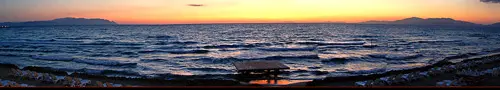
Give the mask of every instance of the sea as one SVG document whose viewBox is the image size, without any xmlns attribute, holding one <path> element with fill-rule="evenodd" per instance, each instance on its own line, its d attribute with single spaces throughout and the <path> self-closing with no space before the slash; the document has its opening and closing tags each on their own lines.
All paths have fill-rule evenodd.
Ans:
<svg viewBox="0 0 500 90">
<path fill-rule="evenodd" d="M 186 76 L 199 76 L 208 75 L 221 77 L 206 77 L 206 79 L 229 79 L 223 76 L 238 74 L 232 63 L 250 61 L 278 61 L 289 67 L 280 77 L 293 80 L 301 80 L 320 79 L 328 77 L 350 76 L 375 74 L 395 70 L 401 70 L 421 67 L 433 64 L 442 60 L 488 54 L 500 50 L 500 28 L 481 26 L 462 27 L 456 26 L 389 25 L 361 24 L 310 23 L 271 23 L 267 24 L 182 24 L 160 25 L 99 25 L 77 26 L 35 26 L 0 28 L 0 64 L 13 64 L 21 68 L 28 67 L 42 67 L 67 72 L 68 74 L 81 73 L 114 77 L 163 77 L 167 75 Z"/>
</svg>

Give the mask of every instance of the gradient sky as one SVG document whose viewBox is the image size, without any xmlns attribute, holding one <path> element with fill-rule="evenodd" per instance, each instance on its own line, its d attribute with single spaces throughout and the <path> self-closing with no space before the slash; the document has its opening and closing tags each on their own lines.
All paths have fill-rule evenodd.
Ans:
<svg viewBox="0 0 500 90">
<path fill-rule="evenodd" d="M 112 20 L 122 24 L 163 24 L 186 23 L 257 23 L 280 22 L 347 22 L 352 23 L 370 20 L 396 20 L 411 17 L 434 18 L 447 17 L 482 24 L 488 24 L 500 22 L 500 3 L 486 3 L 479 0 L 0 0 L 0 22 L 11 22 L 41 20 L 49 20 L 64 17 L 101 18 Z"/>
</svg>

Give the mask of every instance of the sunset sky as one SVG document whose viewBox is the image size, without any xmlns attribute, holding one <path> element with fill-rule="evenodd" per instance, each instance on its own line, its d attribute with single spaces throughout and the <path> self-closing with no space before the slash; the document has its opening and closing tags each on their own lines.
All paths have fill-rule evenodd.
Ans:
<svg viewBox="0 0 500 90">
<path fill-rule="evenodd" d="M 482 24 L 488 24 L 500 22 L 500 3 L 492 2 L 497 0 L 484 0 L 489 2 L 482 2 L 479 0 L 0 0 L 0 22 L 12 22 L 42 20 L 49 20 L 64 17 L 101 18 L 108 19 L 123 24 L 167 24 L 190 23 L 260 23 L 283 22 L 345 22 L 352 23 L 370 20 L 396 20 L 409 17 L 438 18 L 445 17 Z"/>
</svg>

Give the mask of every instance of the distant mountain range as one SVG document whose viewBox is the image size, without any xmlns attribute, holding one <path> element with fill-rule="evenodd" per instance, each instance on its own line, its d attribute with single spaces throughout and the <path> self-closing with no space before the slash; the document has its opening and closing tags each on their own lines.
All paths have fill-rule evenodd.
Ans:
<svg viewBox="0 0 500 90">
<path fill-rule="evenodd" d="M 109 20 L 96 18 L 91 19 L 83 18 L 79 18 L 68 17 L 64 18 L 60 18 L 52 20 L 44 21 L 39 21 L 19 22 L 10 22 L 0 23 L 0 26 L 4 27 L 7 26 L 40 26 L 61 25 L 117 25 L 117 23 Z M 429 18 L 425 19 L 417 17 L 410 17 L 412 18 L 401 19 L 403 20 L 389 21 L 377 21 L 373 20 L 371 21 L 361 22 L 358 24 L 397 24 L 418 25 L 443 25 L 462 26 L 481 26 L 481 24 L 477 24 L 469 22 L 457 20 L 455 20 L 451 18 Z M 499 27 L 500 27 L 500 22 L 494 24 L 488 25 L 486 26 Z M 345 23 L 343 22 L 334 22 L 337 23 Z"/>
<path fill-rule="evenodd" d="M 401 19 L 403 20 L 389 21 L 371 21 L 361 22 L 361 24 L 400 24 L 417 25 L 441 25 L 466 26 L 476 26 L 481 24 L 477 24 L 469 22 L 464 21 L 456 20 L 449 18 L 429 18 L 425 19 L 416 17 L 410 17 L 412 18 Z"/>
<path fill-rule="evenodd" d="M 497 22 L 499 23 L 495 23 L 488 26 L 499 27 L 500 27 L 500 22 Z"/>
<path fill-rule="evenodd" d="M 38 26 L 55 25 L 115 25 L 118 23 L 108 20 L 104 19 L 100 19 L 96 18 L 97 19 L 93 19 L 79 18 L 67 17 L 65 18 L 60 18 L 52 20 L 46 21 L 38 21 L 20 22 L 10 22 L 0 23 L 0 25 L 5 26 Z"/>
</svg>

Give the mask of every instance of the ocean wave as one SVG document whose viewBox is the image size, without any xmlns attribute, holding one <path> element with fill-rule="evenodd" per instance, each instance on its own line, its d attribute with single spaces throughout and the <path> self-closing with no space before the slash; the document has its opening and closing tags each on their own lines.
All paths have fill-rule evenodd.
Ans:
<svg viewBox="0 0 500 90">
<path fill-rule="evenodd" d="M 61 39 L 74 40 L 80 40 L 91 39 L 93 38 L 85 37 L 60 37 L 55 39 Z"/>
<path fill-rule="evenodd" d="M 420 54 L 415 54 L 399 53 L 378 53 L 374 54 L 369 54 L 368 56 L 375 58 L 384 58 L 390 60 L 403 60 L 417 58 L 423 56 Z"/>
<path fill-rule="evenodd" d="M 276 60 L 293 59 L 319 59 L 318 55 L 270 55 L 272 56 L 267 56 L 251 57 L 241 56 L 227 57 L 221 58 L 209 57 L 194 59 L 196 60 L 209 61 L 207 62 L 214 63 L 228 63 L 236 61 L 253 60 Z"/>
<path fill-rule="evenodd" d="M 461 58 L 466 58 L 476 55 L 478 55 L 478 53 L 466 53 L 464 54 L 460 54 L 448 57 L 445 57 L 444 60 L 458 59 Z"/>
<path fill-rule="evenodd" d="M 495 53 L 496 52 L 500 52 L 500 48 L 496 48 L 498 49 L 491 50 L 487 52 L 491 52 Z"/>
<path fill-rule="evenodd" d="M 317 53 L 305 51 L 298 51 L 280 52 L 265 52 L 255 51 L 252 51 L 248 52 L 242 52 L 242 53 L 235 56 L 232 56 L 239 59 L 256 60 L 273 60 L 290 59 L 319 59 L 319 57 Z"/>
<path fill-rule="evenodd" d="M 226 38 L 224 39 L 220 39 L 220 41 L 242 41 L 244 40 L 238 39 L 232 39 Z M 239 38 L 252 38 L 250 37 L 236 37 Z"/>
<path fill-rule="evenodd" d="M 263 58 L 255 58 L 258 59 L 268 60 L 279 59 L 277 60 L 284 59 L 319 59 L 318 55 L 303 55 L 289 56 L 283 56 L 279 55 L 281 56 L 271 56 Z"/>
<path fill-rule="evenodd" d="M 141 50 L 143 51 L 138 51 L 138 53 L 166 53 L 166 51 L 160 50 Z"/>
<path fill-rule="evenodd" d="M 167 42 L 160 41 L 158 42 L 153 42 L 153 45 L 169 45 L 171 43 Z"/>
<path fill-rule="evenodd" d="M 357 61 L 362 60 L 366 57 L 335 57 L 331 58 L 322 58 L 321 62 L 324 63 L 339 63 L 343 64 L 350 61 Z"/>
<path fill-rule="evenodd" d="M 144 43 L 140 42 L 113 42 L 112 45 L 144 45 Z"/>
<path fill-rule="evenodd" d="M 482 34 L 470 34 L 466 36 L 471 37 L 475 37 L 486 38 L 491 36 L 492 35 Z"/>
<path fill-rule="evenodd" d="M 251 44 L 232 44 L 228 45 L 217 45 L 203 46 L 203 48 L 209 48 L 207 49 L 216 48 L 239 48 L 248 47 L 246 48 L 253 47 L 257 47 L 257 45 Z"/>
<path fill-rule="evenodd" d="M 120 42 L 106 41 L 93 41 L 95 42 L 83 43 L 77 44 L 80 45 L 144 45 L 143 43 L 135 42 Z"/>
<path fill-rule="evenodd" d="M 34 56 L 30 54 L 16 53 L 0 53 L 0 56 L 6 56 L 19 57 L 27 57 Z"/>
<path fill-rule="evenodd" d="M 292 48 L 284 47 L 264 47 L 260 48 L 257 48 L 257 49 L 265 51 L 312 51 L 316 49 L 316 47 L 290 47 Z"/>
<path fill-rule="evenodd" d="M 93 75 L 97 75 L 101 76 L 102 75 L 110 77 L 124 77 L 128 78 L 135 77 L 141 77 L 141 76 L 138 72 L 127 70 L 106 70 L 96 69 L 82 68 L 84 69 L 70 70 L 64 70 L 62 71 L 67 71 L 68 75 L 72 75 L 68 73 L 79 73 Z M 111 75 L 113 76 L 110 76 Z"/>
<path fill-rule="evenodd" d="M 91 69 L 83 68 L 85 69 L 77 70 L 77 72 L 85 73 L 86 74 L 97 75 L 102 74 L 103 70 Z"/>
<path fill-rule="evenodd" d="M 366 45 L 362 45 L 362 47 L 367 48 L 374 48 L 379 46 L 380 45 L 372 44 L 364 44 Z"/>
<path fill-rule="evenodd" d="M 39 49 L 28 49 L 14 48 L 0 48 L 0 51 L 4 51 L 13 52 L 17 51 L 18 52 L 62 52 L 59 50 L 53 50 Z"/>
<path fill-rule="evenodd" d="M 204 71 L 215 72 L 213 71 L 218 72 L 233 72 L 233 70 L 222 69 L 214 68 L 186 68 L 189 70 L 200 71 Z"/>
<path fill-rule="evenodd" d="M 319 53 L 326 54 L 336 54 L 340 52 L 336 51 L 319 51 Z"/>
<path fill-rule="evenodd" d="M 211 52 L 208 50 L 189 50 L 178 49 L 174 50 L 148 50 L 138 51 L 138 53 L 164 53 L 179 54 L 205 54 Z"/>
<path fill-rule="evenodd" d="M 147 36 L 147 38 L 159 39 L 160 40 L 168 39 L 173 38 L 173 36 L 163 35 L 157 35 L 155 36 Z"/>
<path fill-rule="evenodd" d="M 113 60 L 97 59 L 75 59 L 72 61 L 79 63 L 84 63 L 93 65 L 97 65 L 112 66 L 133 66 L 137 65 L 137 63 L 127 62 L 121 62 Z"/>
<path fill-rule="evenodd" d="M 171 42 L 169 43 L 175 44 L 179 44 L 183 45 L 190 44 L 196 44 L 200 42 L 192 41 L 173 41 L 175 42 Z"/>
<path fill-rule="evenodd" d="M 121 51 L 117 51 L 117 52 L 114 53 L 119 53 L 125 55 L 137 55 L 139 53 L 126 51 L 125 52 Z"/>
<path fill-rule="evenodd" d="M 149 41 L 149 42 L 154 44 L 152 45 L 168 45 L 173 44 L 184 45 L 197 44 L 200 42 L 190 41 L 175 41 L 171 42 L 167 41 Z"/>
<path fill-rule="evenodd" d="M 295 43 L 300 44 L 308 44 L 323 45 L 362 45 L 366 43 L 365 41 L 350 41 L 336 42 L 320 41 L 298 41 Z"/>
<path fill-rule="evenodd" d="M 95 42 L 82 43 L 78 45 L 111 45 L 112 43 L 112 41 L 93 41 Z"/>
<path fill-rule="evenodd" d="M 68 40 L 70 41 L 66 40 L 30 40 L 28 41 L 0 41 L 0 44 L 13 44 L 17 45 L 22 44 L 49 44 L 64 45 L 76 45 L 81 43 L 84 41 L 74 41 Z"/>
<path fill-rule="evenodd" d="M 155 48 L 158 49 L 195 49 L 202 48 L 198 46 L 194 46 L 180 45 L 175 45 L 169 44 L 171 45 L 162 45 L 158 47 Z"/>
<path fill-rule="evenodd" d="M 205 54 L 211 51 L 208 50 L 169 50 L 165 52 L 167 52 L 173 54 Z"/>
<path fill-rule="evenodd" d="M 323 48 L 347 48 L 345 49 L 349 48 L 353 48 L 360 47 L 362 46 L 347 45 L 326 45 L 322 46 L 319 47 Z"/>
<path fill-rule="evenodd" d="M 120 55 L 115 55 L 104 53 L 92 53 L 94 54 L 90 54 L 86 56 L 95 57 L 107 57 L 118 56 Z"/>
<path fill-rule="evenodd" d="M 333 58 L 331 59 L 321 60 L 322 63 L 327 64 L 344 64 L 349 61 L 351 60 L 344 58 Z"/>
<path fill-rule="evenodd" d="M 28 41 L 33 39 L 23 38 L 12 38 L 3 40 L 4 41 Z"/>
<path fill-rule="evenodd" d="M 370 74 L 383 73 L 387 71 L 389 71 L 385 68 L 374 68 L 376 69 L 364 70 L 352 71 L 348 71 L 348 73 L 355 74 Z"/>
<path fill-rule="evenodd" d="M 374 38 L 381 37 L 383 36 L 371 35 L 356 35 L 352 37 L 366 38 Z"/>
<path fill-rule="evenodd" d="M 100 74 L 109 75 L 114 75 L 118 74 L 118 76 L 123 75 L 130 75 L 135 76 L 139 76 L 141 75 L 137 72 L 132 71 L 128 70 L 104 70 L 100 71 L 102 73 Z"/>
<path fill-rule="evenodd" d="M 450 42 L 459 42 L 462 40 L 448 40 L 444 39 L 442 40 L 425 40 L 415 41 L 418 43 L 437 43 Z"/>
<path fill-rule="evenodd" d="M 72 61 L 74 58 L 72 56 L 68 55 L 35 55 L 30 58 L 42 60 L 59 61 Z"/>
<path fill-rule="evenodd" d="M 145 62 L 160 62 L 169 61 L 166 59 L 140 59 L 140 61 Z"/>
</svg>

